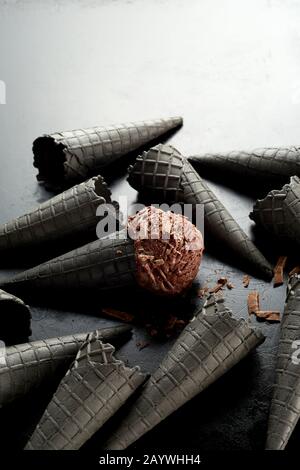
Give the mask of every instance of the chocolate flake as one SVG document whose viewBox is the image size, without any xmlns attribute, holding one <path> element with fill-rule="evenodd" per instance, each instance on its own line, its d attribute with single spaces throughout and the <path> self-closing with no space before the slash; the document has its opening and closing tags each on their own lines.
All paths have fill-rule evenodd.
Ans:
<svg viewBox="0 0 300 470">
<path fill-rule="evenodd" d="M 300 265 L 298 265 L 292 269 L 289 273 L 288 276 L 290 277 L 296 274 L 299 274 L 300 272 Z"/>
<path fill-rule="evenodd" d="M 212 294 L 219 292 L 227 283 L 228 281 L 226 277 L 222 277 L 218 279 L 217 283 L 213 288 L 209 289 L 209 293 Z"/>
<path fill-rule="evenodd" d="M 150 344 L 150 342 L 144 341 L 140 341 L 136 343 L 136 345 L 139 350 L 140 351 L 145 348 L 149 346 Z"/>
<path fill-rule="evenodd" d="M 248 287 L 250 283 L 251 277 L 248 275 L 244 275 L 243 278 L 243 285 L 245 288 L 249 288 Z"/>
<path fill-rule="evenodd" d="M 248 311 L 249 315 L 256 314 L 257 311 L 259 311 L 259 294 L 257 291 L 253 291 L 248 294 L 248 298 L 247 302 L 248 306 Z"/>
<path fill-rule="evenodd" d="M 283 284 L 284 280 L 284 269 L 287 261 L 287 257 L 285 256 L 280 256 L 274 269 L 274 279 L 273 283 L 274 287 L 277 287 Z"/>
<path fill-rule="evenodd" d="M 227 289 L 232 290 L 234 288 L 235 288 L 234 284 L 232 284 L 232 283 L 228 281 L 226 285 Z"/>
<path fill-rule="evenodd" d="M 262 320 L 273 322 L 279 322 L 280 320 L 280 312 L 276 311 L 272 311 L 260 310 L 259 294 L 257 291 L 253 291 L 249 293 L 247 302 L 248 306 L 248 311 L 249 315 L 253 314 L 258 318 Z"/>
</svg>

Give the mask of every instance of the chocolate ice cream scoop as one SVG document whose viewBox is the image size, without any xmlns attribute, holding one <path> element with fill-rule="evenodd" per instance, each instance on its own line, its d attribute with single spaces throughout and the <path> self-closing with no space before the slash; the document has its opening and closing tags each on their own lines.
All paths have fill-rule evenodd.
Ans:
<svg viewBox="0 0 300 470">
<path fill-rule="evenodd" d="M 203 242 L 201 234 L 194 225 L 181 215 L 177 215 L 151 207 L 147 207 L 129 219 L 128 228 L 128 234 L 125 229 L 109 236 L 87 244 L 28 270 L 18 274 L 2 284 L 8 292 L 21 293 L 26 297 L 29 291 L 53 293 L 54 289 L 59 291 L 65 296 L 68 290 L 73 295 L 75 289 L 93 291 L 98 293 L 136 285 L 137 284 L 158 294 L 165 295 L 176 295 L 184 291 L 192 282 L 198 271 L 203 250 Z"/>
<path fill-rule="evenodd" d="M 155 201 L 172 203 L 180 203 L 192 205 L 194 212 L 194 219 L 196 220 L 197 207 L 203 206 L 205 229 L 210 240 L 214 240 L 214 245 L 217 245 L 232 258 L 231 262 L 235 261 L 244 269 L 248 269 L 266 279 L 271 279 L 273 275 L 272 267 L 249 238 L 208 185 L 194 169 L 185 157 L 174 147 L 164 144 L 159 144 L 138 157 L 134 165 L 129 168 L 128 183 L 148 200 L 151 196 Z"/>
<path fill-rule="evenodd" d="M 192 282 L 196 276 L 199 268 L 204 247 L 201 232 L 187 218 L 179 214 L 175 214 L 169 211 L 165 212 L 150 205 L 128 219 L 128 232 L 130 237 L 134 239 L 136 267 L 136 279 L 140 286 L 161 295 L 176 295 L 182 293 Z"/>
</svg>

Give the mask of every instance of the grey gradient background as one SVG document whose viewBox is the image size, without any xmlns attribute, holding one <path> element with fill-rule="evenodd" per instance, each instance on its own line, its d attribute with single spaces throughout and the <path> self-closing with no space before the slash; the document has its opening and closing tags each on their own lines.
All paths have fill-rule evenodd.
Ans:
<svg viewBox="0 0 300 470">
<path fill-rule="evenodd" d="M 295 145 L 299 143 L 300 96 L 300 34 L 299 25 L 300 3 L 292 0 L 226 0 L 140 0 L 34 1 L 0 0 L 0 79 L 6 83 L 7 103 L 0 106 L 0 223 L 22 214 L 51 195 L 36 182 L 31 149 L 34 138 L 48 132 L 174 115 L 184 116 L 184 127 L 171 138 L 172 144 L 187 155 L 205 151 L 227 150 L 262 146 Z M 279 330 L 279 325 L 259 323 L 267 339 L 257 352 L 136 444 L 136 449 L 193 447 L 202 450 L 247 450 L 263 448 Z M 33 306 L 33 340 L 85 330 L 114 323 L 101 317 L 100 298 L 99 305 L 82 312 L 45 306 Z M 209 277 L 212 283 L 220 276 L 228 276 L 236 287 L 231 291 L 224 291 L 229 305 L 237 317 L 247 317 L 246 301 L 248 292 L 242 285 L 243 272 L 207 252 L 197 283 L 203 286 Z M 6 433 L 1 445 L 18 449 L 23 443 L 37 402 L 29 398 L 25 405 L 14 405 L 0 414 Z M 133 364 L 139 364 L 147 371 L 154 370 L 169 347 L 171 342 L 153 342 L 140 352 L 135 343 L 148 337 L 142 329 L 136 328 L 132 340 L 121 348 L 119 355 Z M 210 182 L 211 186 L 247 232 L 253 236 L 248 215 L 253 203 L 253 196 L 228 188 L 225 184 Z M 284 309 L 285 286 L 275 289 L 269 284 L 252 278 L 249 289 L 259 289 L 264 309 Z M 120 173 L 112 181 L 113 195 L 126 194 L 133 203 L 137 196 Z M 4 279 L 17 269 L 0 270 L 0 279 Z M 290 443 L 292 449 L 300 431 L 298 426 Z M 99 448 L 97 439 L 89 448 Z"/>
</svg>

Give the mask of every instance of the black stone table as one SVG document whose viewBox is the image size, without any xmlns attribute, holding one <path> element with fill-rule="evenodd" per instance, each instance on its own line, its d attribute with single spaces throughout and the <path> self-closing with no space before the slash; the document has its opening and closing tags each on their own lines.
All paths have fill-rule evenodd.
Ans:
<svg viewBox="0 0 300 470">
<path fill-rule="evenodd" d="M 0 0 L 0 80 L 6 84 L 6 104 L 0 104 L 0 222 L 5 222 L 52 196 L 35 179 L 36 172 L 32 165 L 31 145 L 35 137 L 47 132 L 181 114 L 185 120 L 183 127 L 170 141 L 186 155 L 204 151 L 226 150 L 259 146 L 299 144 L 300 92 L 300 36 L 298 22 L 300 6 L 292 1 L 209 1 L 157 0 L 152 2 L 134 0 L 57 2 L 25 2 Z M 237 366 L 224 377 L 134 445 L 136 449 L 161 448 L 196 448 L 200 450 L 262 449 L 264 445 L 275 358 L 280 326 L 276 324 L 257 323 L 266 336 L 266 341 L 256 352 Z M 223 291 L 229 306 L 237 317 L 247 317 L 246 301 L 249 289 L 259 289 L 264 309 L 284 309 L 285 286 L 275 289 L 268 283 L 252 278 L 248 290 L 241 285 L 244 272 L 237 269 L 235 260 L 225 261 L 213 252 L 206 252 L 197 283 L 198 287 L 225 275 L 235 285 L 235 289 Z M 33 340 L 92 329 L 116 323 L 101 316 L 101 303 L 78 310 L 59 301 L 57 307 L 32 305 L 33 321 Z M 40 402 L 47 401 L 47 391 L 3 409 L 0 414 L 2 433 L 0 446 L 18 449 L 23 445 Z M 245 230 L 254 238 L 253 225 L 248 217 L 258 187 L 245 188 L 236 181 L 213 181 L 213 175 L 208 176 L 209 183 Z M 149 346 L 140 351 L 136 342 L 150 339 L 142 328 L 135 328 L 132 339 L 120 349 L 119 356 L 133 364 L 140 364 L 145 371 L 153 371 L 173 341 L 150 340 Z M 125 166 L 121 165 L 110 179 L 113 195 L 127 195 L 131 205 L 138 197 L 125 180 Z M 264 251 L 274 259 L 283 252 L 261 235 L 257 240 Z M 125 295 L 117 302 L 127 310 L 134 307 L 134 298 Z M 17 266 L 11 270 L 1 269 L 0 278 L 4 279 L 18 270 Z M 300 434 L 298 426 L 288 447 L 293 448 Z M 91 449 L 100 447 L 98 438 L 86 445 Z M 195 304 L 201 300 L 194 295 L 190 301 Z"/>
</svg>

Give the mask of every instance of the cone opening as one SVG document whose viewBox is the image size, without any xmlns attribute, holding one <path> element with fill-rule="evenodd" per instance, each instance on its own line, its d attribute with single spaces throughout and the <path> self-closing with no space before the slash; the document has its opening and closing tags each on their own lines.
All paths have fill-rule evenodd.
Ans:
<svg viewBox="0 0 300 470">
<path fill-rule="evenodd" d="M 1 301 L 1 339 L 8 341 L 12 338 L 17 337 L 28 337 L 31 333 L 30 322 L 31 316 L 30 312 L 28 308 L 25 304 L 19 303 L 11 299 L 6 299 Z"/>
<path fill-rule="evenodd" d="M 297 237 L 293 233 L 293 226 L 297 227 L 298 211 L 298 207 L 296 203 L 300 197 L 300 180 L 296 175 L 290 178 L 289 183 L 283 185 L 281 189 L 277 189 L 271 190 L 263 199 L 257 199 L 253 206 L 253 210 L 250 212 L 249 217 L 252 220 L 258 225 L 265 229 L 280 240 L 287 242 L 289 238 L 297 241 Z"/>
<path fill-rule="evenodd" d="M 93 178 L 94 188 L 94 190 L 97 195 L 97 196 L 102 197 L 107 201 L 105 202 L 110 202 L 111 198 L 111 192 L 106 183 L 103 177 L 99 175 L 98 177 Z"/>
<path fill-rule="evenodd" d="M 37 178 L 39 182 L 46 182 L 53 185 L 58 186 L 64 181 L 64 172 L 65 174 L 64 164 L 66 160 L 65 151 L 65 146 L 61 143 L 58 144 L 51 136 L 44 136 L 36 139 L 33 144 L 34 165 L 39 171 Z"/>
</svg>

